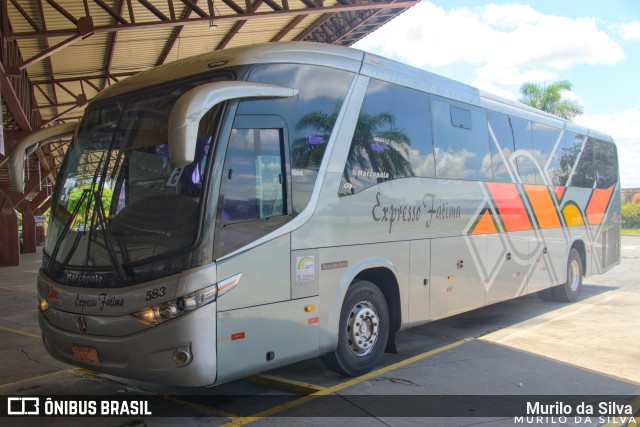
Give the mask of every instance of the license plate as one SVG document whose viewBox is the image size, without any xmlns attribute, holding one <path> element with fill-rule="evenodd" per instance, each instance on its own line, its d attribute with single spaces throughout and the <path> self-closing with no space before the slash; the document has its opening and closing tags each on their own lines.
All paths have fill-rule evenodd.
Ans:
<svg viewBox="0 0 640 427">
<path fill-rule="evenodd" d="M 87 347 L 75 345 L 71 347 L 74 359 L 83 362 L 95 364 L 100 364 L 100 359 L 98 354 L 97 349 L 91 347 Z"/>
</svg>

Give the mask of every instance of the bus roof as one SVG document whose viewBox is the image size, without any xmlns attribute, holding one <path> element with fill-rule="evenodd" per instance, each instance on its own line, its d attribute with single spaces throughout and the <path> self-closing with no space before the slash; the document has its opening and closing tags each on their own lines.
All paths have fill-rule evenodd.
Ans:
<svg viewBox="0 0 640 427">
<path fill-rule="evenodd" d="M 341 69 L 409 87 L 466 103 L 521 117 L 587 135 L 588 129 L 554 115 L 515 101 L 504 98 L 448 78 L 389 59 L 348 47 L 307 42 L 279 42 L 245 46 L 217 51 L 182 59 L 147 70 L 126 79 L 106 89 L 93 99 L 99 101 L 133 91 L 150 87 L 164 83 L 203 74 L 222 67 L 226 67 L 266 63 L 293 63 L 326 66 Z M 613 140 L 600 132 L 590 131 L 593 136 L 609 141 Z"/>
</svg>

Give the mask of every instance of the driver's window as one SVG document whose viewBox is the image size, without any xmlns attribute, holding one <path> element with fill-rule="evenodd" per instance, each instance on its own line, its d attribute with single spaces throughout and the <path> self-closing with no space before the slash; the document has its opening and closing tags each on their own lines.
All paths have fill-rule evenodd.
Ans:
<svg viewBox="0 0 640 427">
<path fill-rule="evenodd" d="M 234 128 L 231 132 L 223 169 L 218 207 L 216 242 L 216 254 L 220 256 L 230 252 L 270 232 L 288 220 L 289 214 L 286 180 L 286 169 L 284 150 L 284 133 L 282 128 Z"/>
</svg>

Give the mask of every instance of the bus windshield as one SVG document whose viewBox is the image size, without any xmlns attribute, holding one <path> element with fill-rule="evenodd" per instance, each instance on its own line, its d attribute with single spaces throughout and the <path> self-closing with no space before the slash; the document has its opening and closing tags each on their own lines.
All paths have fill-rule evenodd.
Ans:
<svg viewBox="0 0 640 427">
<path fill-rule="evenodd" d="M 212 127 L 216 120 L 203 120 L 198 139 L 194 162 L 182 168 L 175 168 L 169 161 L 167 130 L 168 115 L 175 101 L 194 85 L 184 83 L 101 104 L 87 111 L 76 136 L 69 146 L 65 161 L 59 174 L 46 250 L 52 262 L 66 266 L 113 270 L 122 280 L 127 277 L 126 266 L 192 246 L 196 237 L 206 162 L 211 149 Z M 215 106 L 208 114 L 209 118 L 217 116 L 219 108 Z"/>
</svg>

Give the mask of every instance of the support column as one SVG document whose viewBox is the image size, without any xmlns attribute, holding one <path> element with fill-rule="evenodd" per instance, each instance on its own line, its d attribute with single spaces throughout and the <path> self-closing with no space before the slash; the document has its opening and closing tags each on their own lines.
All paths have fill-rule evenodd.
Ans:
<svg viewBox="0 0 640 427">
<path fill-rule="evenodd" d="M 36 229 L 35 218 L 32 211 L 30 207 L 27 207 L 22 214 L 22 226 L 23 248 L 23 253 L 36 253 Z"/>
<path fill-rule="evenodd" d="M 36 245 L 39 246 L 44 246 L 46 237 L 44 225 L 43 223 L 36 223 Z"/>
<path fill-rule="evenodd" d="M 0 191 L 0 266 L 18 266 L 20 259 L 20 250 L 18 230 L 18 218 L 10 199 L 4 192 Z"/>
</svg>

